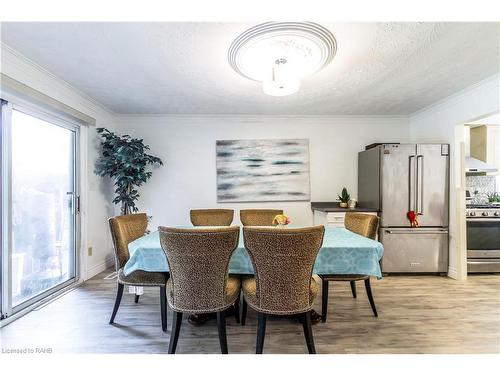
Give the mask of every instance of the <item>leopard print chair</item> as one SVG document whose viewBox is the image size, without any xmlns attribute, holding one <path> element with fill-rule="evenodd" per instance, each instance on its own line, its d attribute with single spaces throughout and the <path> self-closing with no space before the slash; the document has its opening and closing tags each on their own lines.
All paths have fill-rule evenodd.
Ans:
<svg viewBox="0 0 500 375">
<path fill-rule="evenodd" d="M 191 223 L 195 226 L 228 226 L 232 223 L 234 215 L 234 210 L 230 209 L 197 209 L 190 211 L 190 215 Z"/>
<path fill-rule="evenodd" d="M 242 225 L 247 226 L 272 226 L 275 216 L 283 214 L 283 210 L 271 209 L 244 209 L 240 211 L 240 218 Z"/>
<path fill-rule="evenodd" d="M 239 310 L 240 278 L 228 275 L 228 268 L 231 255 L 238 245 L 240 229 L 236 226 L 231 227 L 182 229 L 178 228 L 159 227 L 161 245 L 166 255 L 171 276 L 167 283 L 167 300 L 169 305 L 174 312 L 169 348 L 169 353 L 175 353 L 180 330 L 183 313 L 196 314 L 216 313 L 221 351 L 224 355 L 228 353 L 226 331 L 225 311 L 234 305 L 237 314 Z"/>
<path fill-rule="evenodd" d="M 313 268 L 317 254 L 321 247 L 324 234 L 324 226 L 318 226 L 309 228 L 291 229 L 248 227 L 243 228 L 245 246 L 250 256 L 256 276 L 243 279 L 242 288 L 244 296 L 243 305 L 242 324 L 245 324 L 247 305 L 256 311 L 258 316 L 258 327 L 256 353 L 261 354 L 263 350 L 267 316 L 272 315 L 290 316 L 295 315 L 301 315 L 305 337 L 309 353 L 314 355 L 315 349 L 311 324 L 311 312 L 314 300 L 319 291 L 319 285 L 312 276 Z"/>
<path fill-rule="evenodd" d="M 109 323 L 113 323 L 121 301 L 125 285 L 145 287 L 159 287 L 160 291 L 160 301 L 162 330 L 167 332 L 166 293 L 166 285 L 169 274 L 165 272 L 150 272 L 137 270 L 126 276 L 122 270 L 129 258 L 128 244 L 146 234 L 148 219 L 146 213 L 139 213 L 119 216 L 108 219 L 109 226 L 114 247 L 115 257 L 115 267 L 117 274 L 118 288 L 114 308 Z M 139 295 L 135 295 L 135 302 L 138 303 L 139 299 Z"/>
<path fill-rule="evenodd" d="M 372 293 L 369 275 L 340 275 L 331 274 L 329 275 L 320 275 L 322 282 L 322 322 L 326 322 L 328 305 L 329 281 L 335 281 L 350 282 L 351 290 L 353 298 L 357 298 L 356 281 L 364 280 L 365 287 L 367 294 L 374 316 L 378 318 L 378 313 L 374 301 Z M 363 214 L 352 212 L 348 212 L 345 216 L 344 224 L 346 229 L 365 237 L 375 240 L 377 234 L 379 218 L 375 215 Z"/>
</svg>

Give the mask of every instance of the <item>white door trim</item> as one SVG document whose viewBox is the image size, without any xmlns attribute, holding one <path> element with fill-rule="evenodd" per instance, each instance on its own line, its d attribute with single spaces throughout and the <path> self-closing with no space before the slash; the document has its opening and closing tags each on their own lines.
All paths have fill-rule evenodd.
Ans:
<svg viewBox="0 0 500 375">
<path fill-rule="evenodd" d="M 12 181 L 11 172 L 12 168 L 11 155 L 11 125 L 10 121 L 13 109 L 41 119 L 75 132 L 75 198 L 79 196 L 80 204 L 80 212 L 76 215 L 75 232 L 75 275 L 73 280 L 62 283 L 60 289 L 48 295 L 44 293 L 32 299 L 30 305 L 19 307 L 12 309 L 12 305 L 10 289 L 11 269 L 11 262 L 6 261 L 10 255 L 12 248 L 10 234 L 12 230 L 10 217 L 11 210 L 10 206 L 11 196 L 9 184 L 3 187 L 2 194 L 2 217 L 3 233 L 7 234 L 2 239 L 2 246 L 8 250 L 2 252 L 3 256 L 2 263 L 5 272 L 2 272 L 2 283 L 7 286 L 8 293 L 2 294 L 2 309 L 6 309 L 1 313 L 6 313 L 8 318 L 3 320 L 0 326 L 17 319 L 41 304 L 46 303 L 59 295 L 64 291 L 73 288 L 84 280 L 86 273 L 86 267 L 87 259 L 86 254 L 83 250 L 87 245 L 86 216 L 81 214 L 87 210 L 87 126 L 81 124 L 57 113 L 30 103 L 22 99 L 18 100 L 10 96 L 6 106 L 7 110 L 2 113 L 2 137 L 2 181 Z"/>
</svg>

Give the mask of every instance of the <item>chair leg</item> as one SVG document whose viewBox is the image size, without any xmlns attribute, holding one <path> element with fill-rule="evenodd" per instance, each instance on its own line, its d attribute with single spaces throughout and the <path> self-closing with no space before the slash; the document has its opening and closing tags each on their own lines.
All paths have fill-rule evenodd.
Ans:
<svg viewBox="0 0 500 375">
<path fill-rule="evenodd" d="M 167 332 L 167 311 L 166 292 L 166 288 L 167 287 L 164 286 L 160 287 L 160 298 L 161 318 L 162 330 L 163 332 Z"/>
<path fill-rule="evenodd" d="M 227 340 L 226 331 L 226 326 L 225 311 L 220 311 L 218 312 L 217 313 L 217 322 L 219 338 L 221 351 L 222 354 L 228 354 Z"/>
<path fill-rule="evenodd" d="M 112 314 L 110 319 L 109 324 L 111 324 L 113 323 L 120 304 L 122 298 L 124 287 L 124 285 L 119 283 L 118 282 L 118 286 L 116 298 Z"/>
<path fill-rule="evenodd" d="M 304 334 L 309 354 L 316 354 L 313 335 L 312 331 L 311 316 L 311 311 L 304 313 L 303 326 Z"/>
<path fill-rule="evenodd" d="M 328 301 L 329 285 L 328 280 L 322 279 L 322 319 L 321 317 L 322 322 L 326 322 L 327 313 L 328 305 Z"/>
<path fill-rule="evenodd" d="M 350 285 L 352 293 L 353 298 L 357 298 L 356 284 L 355 281 L 350 281 Z"/>
<path fill-rule="evenodd" d="M 264 341 L 265 335 L 267 316 L 266 314 L 259 312 L 258 313 L 258 328 L 257 335 L 256 350 L 256 354 L 262 354 L 263 352 Z"/>
<path fill-rule="evenodd" d="M 170 354 L 175 354 L 178 339 L 181 325 L 182 321 L 182 315 L 184 315 L 180 312 L 174 312 L 173 316 L 172 327 L 168 352 Z"/>
<path fill-rule="evenodd" d="M 237 324 L 240 324 L 240 291 L 234 305 L 235 319 Z"/>
<path fill-rule="evenodd" d="M 372 293 L 370 281 L 370 278 L 364 280 L 366 292 L 372 309 L 373 313 L 375 317 L 378 317 L 377 309 L 376 308 Z"/>
<path fill-rule="evenodd" d="M 139 297 L 141 296 L 136 294 L 135 297 L 135 303 L 138 303 L 139 301 Z"/>
<path fill-rule="evenodd" d="M 247 310 L 248 306 L 244 296 L 243 295 L 242 312 L 241 321 L 241 325 L 244 326 L 246 322 Z"/>
</svg>

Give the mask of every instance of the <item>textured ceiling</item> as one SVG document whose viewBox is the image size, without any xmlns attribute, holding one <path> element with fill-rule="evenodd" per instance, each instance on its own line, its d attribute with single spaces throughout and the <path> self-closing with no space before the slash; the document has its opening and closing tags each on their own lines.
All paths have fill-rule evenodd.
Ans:
<svg viewBox="0 0 500 375">
<path fill-rule="evenodd" d="M 500 71 L 500 23 L 343 23 L 321 24 L 333 32 L 338 42 L 338 53 L 330 65 L 320 72 L 303 80 L 301 90 L 296 94 L 285 97 L 271 97 L 263 94 L 259 83 L 248 80 L 235 73 L 227 63 L 227 49 L 234 38 L 253 24 L 221 23 L 3 23 L 1 37 L 3 42 L 95 99 L 115 112 L 126 114 L 255 114 L 278 115 L 408 115 L 441 99 Z"/>
</svg>

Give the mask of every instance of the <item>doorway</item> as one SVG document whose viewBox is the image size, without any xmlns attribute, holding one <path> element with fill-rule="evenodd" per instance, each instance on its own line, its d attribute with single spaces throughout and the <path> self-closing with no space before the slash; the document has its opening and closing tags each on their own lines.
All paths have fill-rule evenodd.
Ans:
<svg viewBox="0 0 500 375">
<path fill-rule="evenodd" d="M 465 210 L 465 217 L 463 225 L 462 260 L 465 275 L 479 273 L 500 272 L 500 249 L 498 240 L 500 225 L 500 112 L 476 120 L 467 122 L 462 128 L 464 143 L 464 155 L 462 156 L 464 167 L 461 171 L 465 193 L 462 204 Z"/>
<path fill-rule="evenodd" d="M 2 219 L 1 308 L 2 318 L 6 318 L 47 297 L 74 282 L 77 276 L 78 222 L 79 205 L 78 184 L 78 146 L 79 130 L 78 126 L 47 114 L 16 106 L 4 101 L 2 105 L 2 130 L 1 134 L 2 148 Z"/>
</svg>

